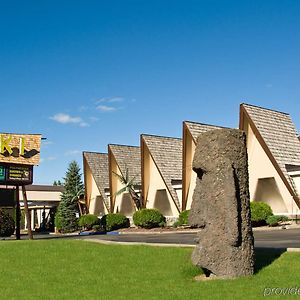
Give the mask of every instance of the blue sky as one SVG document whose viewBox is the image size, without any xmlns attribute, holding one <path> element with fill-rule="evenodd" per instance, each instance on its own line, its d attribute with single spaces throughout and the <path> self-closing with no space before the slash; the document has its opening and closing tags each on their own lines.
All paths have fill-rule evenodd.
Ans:
<svg viewBox="0 0 300 300">
<path fill-rule="evenodd" d="M 41 149 L 42 164 L 34 169 L 34 183 L 46 184 L 62 178 L 69 162 L 75 158 L 82 165 L 82 150 L 106 152 L 108 143 L 114 143 L 138 145 L 140 133 L 146 133 L 171 136 L 181 136 L 183 119 L 237 128 L 239 104 L 245 102 L 290 113 L 297 127 L 300 128 L 300 65 L 299 61 L 300 45 L 300 1 L 279 0 L 251 1 L 152 1 L 91 1 L 0 1 L 0 72 L 1 132 L 40 133 L 47 138 Z"/>
</svg>

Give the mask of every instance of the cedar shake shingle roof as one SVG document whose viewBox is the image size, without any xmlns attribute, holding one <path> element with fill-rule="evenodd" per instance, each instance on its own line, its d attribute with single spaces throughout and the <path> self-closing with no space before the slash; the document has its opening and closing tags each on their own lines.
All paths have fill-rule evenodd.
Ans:
<svg viewBox="0 0 300 300">
<path fill-rule="evenodd" d="M 206 132 L 210 130 L 219 129 L 224 128 L 225 127 L 211 125 L 207 124 L 199 123 L 188 121 L 184 121 L 185 126 L 186 125 L 190 132 L 195 142 L 197 141 L 197 136 L 198 138 L 199 134 Z"/>
<path fill-rule="evenodd" d="M 293 182 L 288 174 L 286 166 L 289 165 L 296 165 L 300 166 L 300 145 L 295 127 L 289 114 L 246 104 L 242 104 L 249 116 L 259 132 L 270 151 L 290 185 L 297 196 L 297 192 L 294 186 Z"/>
<path fill-rule="evenodd" d="M 121 173 L 125 176 L 126 172 L 126 169 L 128 169 L 130 179 L 134 177 L 135 177 L 134 183 L 137 185 L 141 185 L 141 156 L 140 147 L 136 146 L 119 145 L 111 144 L 110 143 L 109 147 L 120 169 Z"/>
<path fill-rule="evenodd" d="M 85 158 L 88 165 L 91 171 L 96 184 L 108 208 L 109 206 L 109 200 L 105 193 L 105 189 L 109 189 L 109 185 L 108 164 L 108 154 L 104 153 L 88 152 L 83 152 L 83 157 Z"/>
<path fill-rule="evenodd" d="M 180 181 L 181 183 L 182 177 L 182 139 L 176 138 L 164 137 L 148 135 L 142 135 L 142 139 L 143 139 L 157 167 L 158 168 L 173 199 L 179 210 L 181 206 L 176 192 L 172 185 L 172 181 Z"/>
</svg>

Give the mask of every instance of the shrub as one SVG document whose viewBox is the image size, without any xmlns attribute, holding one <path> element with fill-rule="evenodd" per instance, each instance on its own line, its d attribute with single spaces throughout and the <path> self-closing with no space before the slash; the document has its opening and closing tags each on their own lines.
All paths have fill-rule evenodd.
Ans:
<svg viewBox="0 0 300 300">
<path fill-rule="evenodd" d="M 190 210 L 186 210 L 182 211 L 179 215 L 178 224 L 180 226 L 184 225 L 188 225 L 188 221 L 189 215 Z"/>
<path fill-rule="evenodd" d="M 97 225 L 93 225 L 92 228 L 93 231 L 100 232 L 104 231 L 102 226 L 98 224 Z"/>
<path fill-rule="evenodd" d="M 273 215 L 273 213 L 271 208 L 267 203 L 261 202 L 252 202 L 250 203 L 251 215 L 251 221 L 253 226 L 258 226 L 265 225 L 268 217 Z"/>
<path fill-rule="evenodd" d="M 92 229 L 94 225 L 100 225 L 100 220 L 96 215 L 90 214 L 85 214 L 87 215 L 82 215 L 79 219 L 79 223 L 78 221 L 79 226 L 86 230 L 90 230 Z"/>
<path fill-rule="evenodd" d="M 274 216 L 276 215 L 271 215 L 273 216 L 268 216 L 266 222 L 268 225 L 274 227 L 272 226 L 276 226 L 280 223 L 278 222 L 283 222 L 288 221 L 288 217 L 280 215 Z"/>
<path fill-rule="evenodd" d="M 110 213 L 102 217 L 101 222 L 101 223 L 106 230 L 107 231 L 111 231 L 116 230 L 122 228 L 126 228 L 130 226 L 129 219 L 125 216 L 119 213 Z"/>
<path fill-rule="evenodd" d="M 13 218 L 8 211 L 4 209 L 0 209 L 0 236 L 3 237 L 8 237 L 12 235 L 14 233 L 15 229 L 15 223 Z"/>
<path fill-rule="evenodd" d="M 159 227 L 163 227 L 165 224 L 165 217 L 161 214 L 159 210 L 155 209 L 142 209 L 140 210 L 135 212 L 133 216 L 133 221 L 135 225 L 140 227 L 149 229 L 150 228 Z"/>
</svg>

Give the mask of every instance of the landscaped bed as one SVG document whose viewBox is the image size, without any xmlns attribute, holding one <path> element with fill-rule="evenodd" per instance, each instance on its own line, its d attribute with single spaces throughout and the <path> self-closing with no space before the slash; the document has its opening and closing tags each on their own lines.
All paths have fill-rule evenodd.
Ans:
<svg viewBox="0 0 300 300">
<path fill-rule="evenodd" d="M 83 241 L 57 240 L 49 240 L 45 241 L 0 241 L 1 276 L 0 281 L 1 299 L 257 299 L 264 298 L 264 288 L 290 288 L 299 287 L 300 277 L 300 253 L 282 253 L 272 250 L 263 250 L 257 251 L 257 273 L 252 277 L 233 280 L 220 280 L 197 282 L 192 278 L 200 273 L 198 269 L 191 265 L 190 258 L 192 249 L 182 248 L 135 246 L 103 245 Z M 282 293 L 278 298 L 282 299 Z M 266 294 L 270 290 L 265 290 Z"/>
</svg>

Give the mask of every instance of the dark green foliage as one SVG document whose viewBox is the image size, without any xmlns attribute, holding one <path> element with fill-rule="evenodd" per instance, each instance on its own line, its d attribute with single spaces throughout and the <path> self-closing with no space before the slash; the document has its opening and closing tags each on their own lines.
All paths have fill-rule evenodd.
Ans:
<svg viewBox="0 0 300 300">
<path fill-rule="evenodd" d="M 64 179 L 64 186 L 66 191 L 71 194 L 75 196 L 83 193 L 83 190 L 84 186 L 81 177 L 81 173 L 80 168 L 77 162 L 76 161 L 72 161 L 69 165 L 66 175 Z"/>
<path fill-rule="evenodd" d="M 110 213 L 102 217 L 101 222 L 102 226 L 108 231 L 116 230 L 122 228 L 126 228 L 130 226 L 129 219 L 125 216 L 119 213 Z"/>
<path fill-rule="evenodd" d="M 188 225 L 188 219 L 190 210 L 186 210 L 182 211 L 179 215 L 179 217 L 178 220 L 172 225 L 175 227 L 181 226 Z"/>
<path fill-rule="evenodd" d="M 8 237 L 12 235 L 14 233 L 15 229 L 15 224 L 14 220 L 12 216 L 8 211 L 4 209 L 0 209 L 0 236 L 3 237 Z"/>
<path fill-rule="evenodd" d="M 80 168 L 76 161 L 72 161 L 69 165 L 66 175 L 64 179 L 65 184 L 64 185 L 65 189 L 62 195 L 60 204 L 59 205 L 55 217 L 55 225 L 58 231 L 65 233 L 66 232 L 75 232 L 78 228 L 78 224 L 76 214 L 78 211 L 78 206 L 77 202 L 79 197 L 84 193 L 83 188 L 83 184 L 81 178 Z"/>
<path fill-rule="evenodd" d="M 277 215 L 271 215 L 273 216 L 268 216 L 266 222 L 269 226 L 275 226 L 279 225 L 280 222 L 283 222 L 288 221 L 288 217 L 287 216 Z"/>
<path fill-rule="evenodd" d="M 73 195 L 64 192 L 61 197 L 61 201 L 58 207 L 55 217 L 55 225 L 58 231 L 64 233 L 73 232 L 77 230 L 78 228 L 78 222 L 76 217 L 77 209 L 77 203 L 74 199 Z"/>
<path fill-rule="evenodd" d="M 81 227 L 85 230 L 90 230 L 92 229 L 94 225 L 100 225 L 100 220 L 96 215 L 90 214 L 86 214 L 88 215 L 82 215 L 79 219 L 78 223 L 80 227 Z"/>
<path fill-rule="evenodd" d="M 273 215 L 272 209 L 271 208 L 267 203 L 261 202 L 251 202 L 250 204 L 251 214 L 251 218 L 252 226 L 259 226 L 266 225 L 266 221 L 268 217 Z"/>
<path fill-rule="evenodd" d="M 142 209 L 140 210 L 135 212 L 133 216 L 133 221 L 136 226 L 144 228 L 149 228 L 147 229 L 158 227 L 163 227 L 165 224 L 165 219 L 163 215 L 161 214 L 159 210 L 155 209 Z"/>
<path fill-rule="evenodd" d="M 92 228 L 93 231 L 100 232 L 105 232 L 105 231 L 101 225 L 97 224 L 98 225 L 93 225 Z"/>
<path fill-rule="evenodd" d="M 178 222 L 179 226 L 186 225 L 188 225 L 188 221 L 189 215 L 190 210 L 186 210 L 182 211 L 179 215 L 179 217 Z"/>
</svg>

